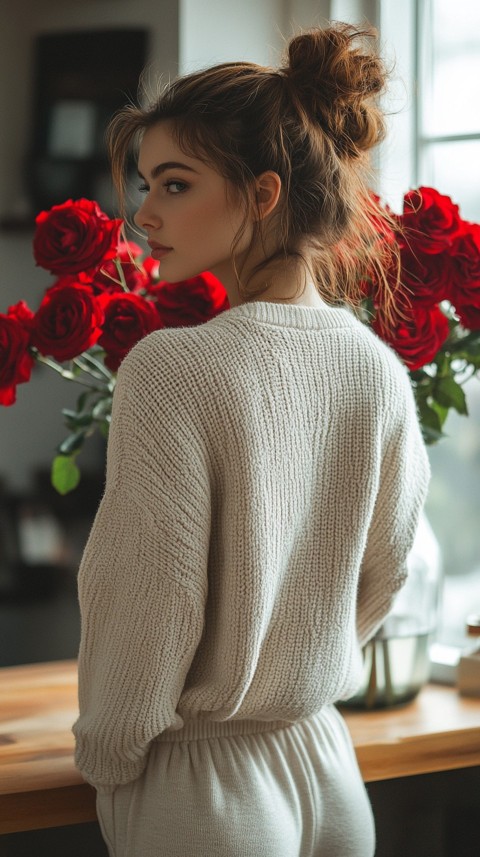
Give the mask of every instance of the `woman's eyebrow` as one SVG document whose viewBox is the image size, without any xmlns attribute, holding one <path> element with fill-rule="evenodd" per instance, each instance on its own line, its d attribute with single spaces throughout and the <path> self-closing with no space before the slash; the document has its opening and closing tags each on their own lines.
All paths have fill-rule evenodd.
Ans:
<svg viewBox="0 0 480 857">
<path fill-rule="evenodd" d="M 151 179 L 155 179 L 164 172 L 169 169 L 183 169 L 191 172 L 198 173 L 193 168 L 187 165 L 180 162 L 170 161 L 156 165 L 151 171 Z M 138 176 L 143 179 L 144 177 L 138 169 Z"/>
</svg>

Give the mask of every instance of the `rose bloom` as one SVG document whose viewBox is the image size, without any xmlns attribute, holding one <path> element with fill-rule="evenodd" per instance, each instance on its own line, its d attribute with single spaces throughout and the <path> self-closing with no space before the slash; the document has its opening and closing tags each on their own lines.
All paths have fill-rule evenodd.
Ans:
<svg viewBox="0 0 480 857">
<path fill-rule="evenodd" d="M 410 301 L 416 306 L 430 307 L 444 300 L 452 300 L 452 281 L 453 277 L 452 262 L 449 253 L 445 252 L 434 254 L 428 254 L 421 251 L 414 245 L 403 245 L 400 252 L 401 268 L 401 281 Z"/>
<path fill-rule="evenodd" d="M 392 331 L 382 321 L 381 314 L 377 314 L 372 326 L 379 336 L 390 345 L 402 359 L 411 372 L 431 362 L 449 335 L 449 327 L 448 320 L 437 306 L 429 308 L 420 307 L 410 308 L 409 313 L 405 312 L 406 318 L 400 318 Z"/>
<path fill-rule="evenodd" d="M 138 295 L 123 292 L 121 293 L 103 294 L 98 297 L 98 302 L 104 314 L 104 318 L 101 335 L 98 342 L 106 352 L 105 363 L 110 370 L 115 372 L 128 351 L 141 339 L 149 333 L 163 326 L 159 315 L 152 301 L 148 301 Z"/>
<path fill-rule="evenodd" d="M 96 202 L 85 199 L 69 200 L 60 205 L 54 206 L 48 211 L 43 211 L 37 216 L 33 247 L 34 256 L 37 264 L 55 275 L 80 274 L 87 279 L 95 273 L 102 263 L 115 256 L 117 247 L 122 220 L 111 219 L 101 210 Z"/>
<path fill-rule="evenodd" d="M 417 190 L 409 191 L 404 197 L 404 207 L 403 214 L 399 219 L 403 226 L 407 231 L 409 243 L 414 244 L 416 250 L 426 253 L 438 253 L 451 247 L 453 239 L 463 230 L 463 222 L 460 217 L 458 206 L 453 203 L 450 197 L 441 194 L 433 188 L 421 187 Z"/>
<path fill-rule="evenodd" d="M 24 301 L 20 302 L 9 308 L 7 314 L 0 314 L 0 404 L 7 406 L 14 404 L 16 400 L 16 385 L 29 381 L 34 360 L 28 349 L 30 343 L 31 325 L 33 314 Z"/>
<path fill-rule="evenodd" d="M 160 282 L 148 290 L 154 296 L 163 324 L 167 327 L 194 326 L 207 321 L 219 313 L 229 308 L 229 301 L 224 287 L 216 277 L 207 272 L 178 283 Z"/>
<path fill-rule="evenodd" d="M 469 304 L 476 307 L 480 307 L 480 225 L 474 224 L 467 224 L 465 231 L 456 239 L 453 245 L 451 258 L 453 278 L 452 301 L 455 306 Z"/>
<path fill-rule="evenodd" d="M 465 305 L 463 306 L 456 306 L 455 309 L 458 316 L 463 327 L 472 331 L 480 330 L 480 306 Z M 480 281 L 477 286 L 480 291 Z"/>
<path fill-rule="evenodd" d="M 101 332 L 101 324 L 103 320 L 103 313 L 90 287 L 80 283 L 73 284 L 69 278 L 66 282 L 61 280 L 47 291 L 33 320 L 32 343 L 41 354 L 51 356 L 60 362 L 72 359 L 93 345 L 97 340 Z"/>
<path fill-rule="evenodd" d="M 127 288 L 132 292 L 137 292 L 147 289 L 150 284 L 150 277 L 143 264 L 134 261 L 143 255 L 142 247 L 130 241 L 131 242 L 120 242 L 117 249 L 116 256 L 121 265 Z M 91 284 L 96 294 L 104 292 L 110 293 L 124 291 L 114 259 L 110 259 L 104 263 L 94 276 Z"/>
<path fill-rule="evenodd" d="M 456 306 L 455 310 L 460 320 L 460 324 L 468 330 L 480 330 L 480 306 L 473 306 L 470 304 L 465 304 L 465 306 Z M 480 291 L 480 283 L 478 283 L 477 287 Z"/>
<path fill-rule="evenodd" d="M 159 278 L 160 262 L 149 256 L 143 260 L 143 268 L 147 273 L 150 279 L 152 285 L 158 283 Z"/>
</svg>

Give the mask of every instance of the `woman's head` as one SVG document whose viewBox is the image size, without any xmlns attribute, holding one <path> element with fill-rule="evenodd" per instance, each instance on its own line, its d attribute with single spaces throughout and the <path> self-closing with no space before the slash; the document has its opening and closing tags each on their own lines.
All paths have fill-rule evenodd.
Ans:
<svg viewBox="0 0 480 857">
<path fill-rule="evenodd" d="M 161 260 L 161 278 L 171 282 L 178 282 L 194 276 L 203 271 L 211 271 L 221 280 L 236 302 L 232 260 L 232 244 L 236 242 L 235 257 L 241 263 L 247 255 L 251 261 L 250 249 L 253 233 L 253 223 L 244 223 L 244 206 L 233 185 L 213 166 L 204 159 L 186 153 L 178 146 L 173 120 L 164 120 L 147 129 L 143 135 L 138 158 L 138 171 L 143 183 L 140 190 L 146 192 L 145 201 L 135 215 L 135 223 L 147 233 L 153 258 Z M 256 178 L 259 211 L 266 216 L 275 206 L 282 184 L 275 173 L 267 172 Z"/>
<path fill-rule="evenodd" d="M 382 64 L 370 44 L 375 31 L 360 31 L 342 23 L 325 29 L 315 29 L 293 38 L 289 43 L 287 61 L 278 70 L 247 63 L 223 64 L 179 78 L 168 85 L 157 100 L 147 109 L 128 107 L 115 117 L 110 127 L 109 142 L 115 182 L 122 196 L 122 184 L 129 148 L 144 139 L 143 149 L 152 146 L 156 129 L 163 127 L 178 150 L 221 176 L 228 189 L 228 200 L 240 214 L 232 248 L 233 257 L 241 260 L 242 267 L 236 267 L 239 291 L 244 301 L 258 296 L 262 289 L 250 293 L 248 287 L 252 275 L 272 264 L 298 258 L 307 263 L 321 295 L 328 300 L 355 299 L 359 275 L 378 261 L 378 246 L 374 224 L 375 203 L 368 189 L 368 152 L 385 135 L 383 118 L 376 101 L 384 87 L 386 75 Z M 264 191 L 261 183 L 278 176 L 278 192 L 273 206 L 261 202 L 272 199 L 273 186 Z M 242 277 L 243 264 L 249 257 L 249 246 L 256 266 L 247 265 L 248 278 Z"/>
</svg>

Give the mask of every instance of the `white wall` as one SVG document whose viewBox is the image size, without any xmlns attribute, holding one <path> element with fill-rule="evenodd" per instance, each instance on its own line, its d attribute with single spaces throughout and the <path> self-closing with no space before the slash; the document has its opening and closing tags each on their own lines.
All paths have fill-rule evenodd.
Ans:
<svg viewBox="0 0 480 857">
<path fill-rule="evenodd" d="M 330 0 L 243 0 L 239 3 L 226 0 L 179 0 L 180 14 L 180 73 L 184 73 L 217 63 L 241 60 L 266 65 L 279 65 L 284 47 L 285 39 L 300 28 L 306 28 L 323 23 L 329 18 Z"/>
<path fill-rule="evenodd" d="M 411 187 L 414 180 L 414 135 L 413 131 L 415 104 L 414 34 L 415 30 L 414 0 L 403 0 L 402 4 L 394 0 L 382 0 L 380 22 L 380 30 L 383 52 L 393 70 L 385 105 L 389 115 L 387 120 L 388 134 L 380 153 L 380 193 L 389 203 L 395 211 L 401 212 L 403 194 Z"/>
<path fill-rule="evenodd" d="M 379 9 L 383 0 L 331 0 L 330 9 L 331 19 L 356 24 L 368 23 L 374 26 L 378 26 L 379 13 Z"/>
<path fill-rule="evenodd" d="M 284 0 L 245 0 L 235 3 L 229 3 L 224 0 L 179 0 L 180 12 L 180 71 L 183 73 L 206 66 L 228 61 L 242 60 L 267 65 L 274 63 L 281 44 L 281 33 L 284 27 Z"/>
</svg>

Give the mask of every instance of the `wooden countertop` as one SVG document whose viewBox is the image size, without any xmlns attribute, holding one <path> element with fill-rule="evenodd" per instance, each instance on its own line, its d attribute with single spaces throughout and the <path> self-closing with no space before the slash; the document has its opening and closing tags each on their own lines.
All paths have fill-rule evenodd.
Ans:
<svg viewBox="0 0 480 857">
<path fill-rule="evenodd" d="M 77 681 L 75 660 L 0 669 L 0 833 L 67 825 L 95 820 L 95 790 L 83 781 L 73 764 L 73 736 L 71 726 L 77 715 Z M 402 708 L 371 712 L 342 711 L 352 736 L 361 770 L 366 782 L 480 765 L 480 699 L 460 698 L 455 689 L 429 684 L 416 699 Z"/>
</svg>

